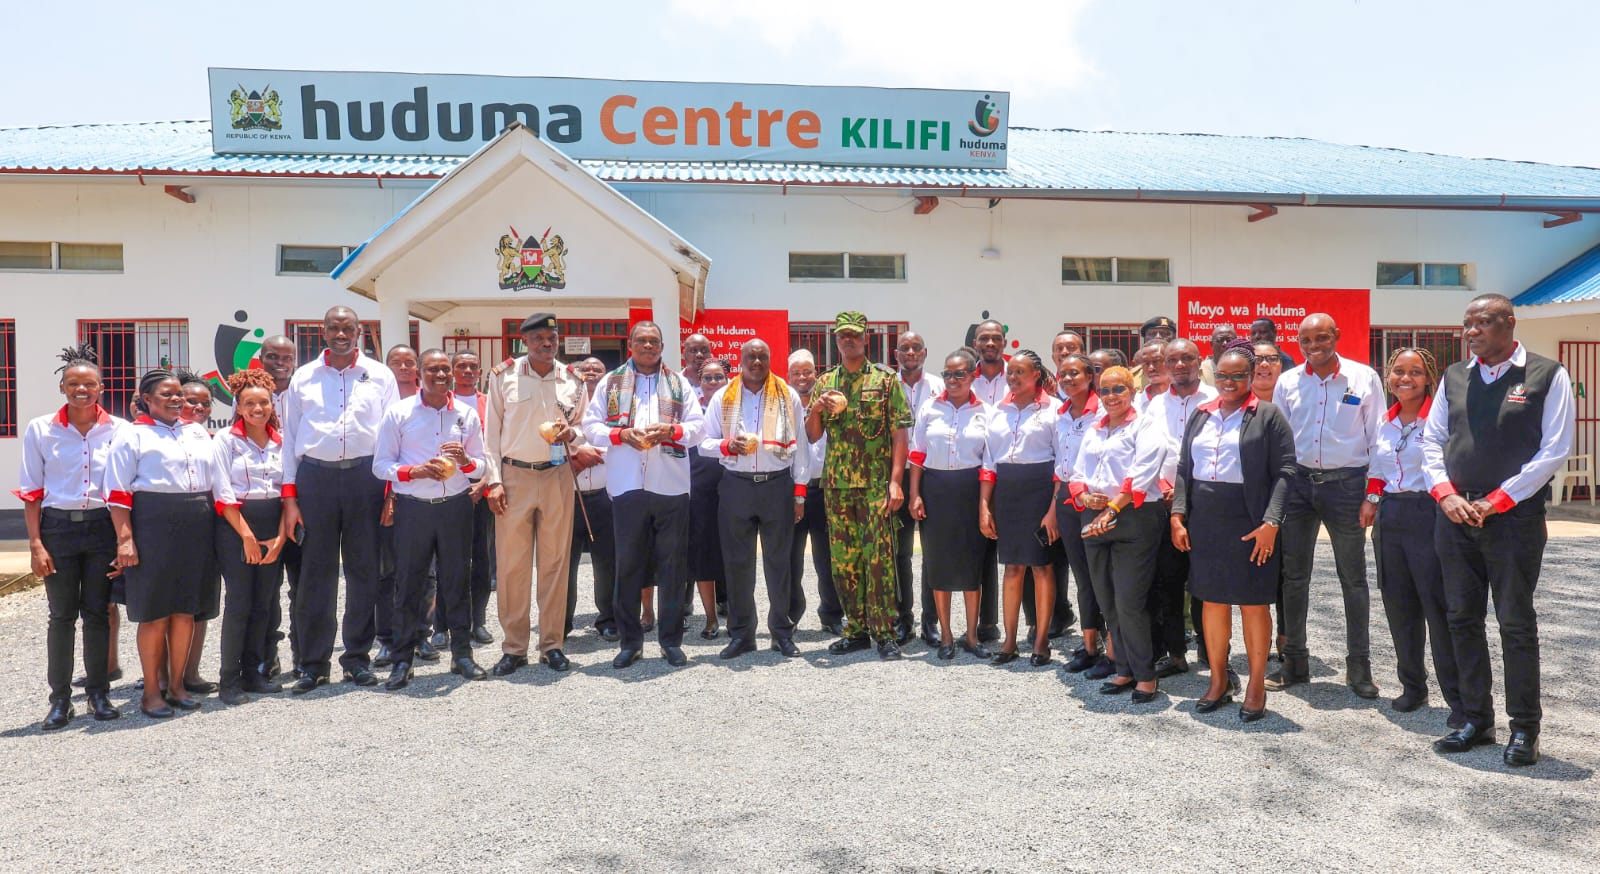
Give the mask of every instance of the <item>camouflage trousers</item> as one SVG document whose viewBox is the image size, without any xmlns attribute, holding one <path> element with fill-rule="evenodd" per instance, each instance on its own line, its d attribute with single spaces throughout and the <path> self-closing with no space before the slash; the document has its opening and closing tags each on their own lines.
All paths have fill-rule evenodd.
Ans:
<svg viewBox="0 0 1600 874">
<path fill-rule="evenodd" d="M 896 599 L 896 574 L 894 562 L 894 533 L 899 521 L 894 515 L 884 515 L 881 508 L 887 491 L 879 489 L 827 489 L 825 493 L 833 579 L 846 618 L 845 637 L 855 637 L 867 634 L 878 640 L 894 638 L 897 614 Z"/>
</svg>

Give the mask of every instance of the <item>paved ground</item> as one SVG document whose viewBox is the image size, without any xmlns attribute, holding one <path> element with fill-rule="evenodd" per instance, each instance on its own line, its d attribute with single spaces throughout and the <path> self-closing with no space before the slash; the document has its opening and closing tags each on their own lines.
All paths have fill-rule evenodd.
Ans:
<svg viewBox="0 0 1600 874">
<path fill-rule="evenodd" d="M 1166 680 L 1158 703 L 1141 708 L 1093 694 L 1095 685 L 1052 669 L 937 661 L 918 643 L 905 662 L 885 665 L 866 653 L 830 658 L 813 616 L 798 636 L 806 657 L 789 662 L 766 650 L 728 665 L 714 657 L 721 644 L 688 635 L 689 668 L 670 670 L 650 643 L 647 660 L 626 673 L 609 668 L 612 649 L 587 632 L 571 640 L 572 673 L 526 670 L 509 679 L 467 684 L 432 665 L 403 694 L 335 685 L 300 699 L 284 694 L 232 709 L 209 699 L 202 711 L 159 723 L 140 716 L 129 680 L 113 687 L 128 716 L 104 725 L 84 718 L 48 736 L 35 727 L 45 711 L 43 594 L 37 589 L 0 600 L 0 633 L 15 646 L 0 668 L 0 766 L 7 812 L 0 830 L 0 870 L 165 868 L 223 870 L 938 870 L 1234 870 L 1243 867 L 1392 870 L 1589 869 L 1600 830 L 1600 730 L 1594 538 L 1553 540 L 1540 593 L 1545 661 L 1545 762 L 1510 773 L 1494 747 L 1446 760 L 1428 750 L 1446 715 L 1442 707 L 1396 715 L 1385 702 L 1396 690 L 1387 631 L 1374 595 L 1373 652 L 1385 700 L 1361 702 L 1342 687 L 1342 618 L 1327 548 L 1319 556 L 1312 622 L 1315 682 L 1269 699 L 1270 718 L 1244 727 L 1232 712 L 1195 715 L 1203 675 Z M 133 667 L 131 628 L 122 643 Z M 215 675 L 213 638 L 205 673 Z"/>
</svg>

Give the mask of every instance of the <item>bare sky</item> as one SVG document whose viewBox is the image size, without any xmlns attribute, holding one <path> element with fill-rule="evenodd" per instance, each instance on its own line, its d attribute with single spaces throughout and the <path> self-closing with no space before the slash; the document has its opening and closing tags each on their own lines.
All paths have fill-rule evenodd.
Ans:
<svg viewBox="0 0 1600 874">
<path fill-rule="evenodd" d="M 144 5 L 124 2 L 16 3 L 5 12 L 6 50 L 0 54 L 0 126 L 203 118 L 207 113 L 205 67 L 212 66 L 936 87 L 1010 90 L 1013 126 L 1290 136 L 1463 155 L 1600 166 L 1600 115 L 1592 109 L 1600 74 L 1592 56 L 1600 5 L 1589 0 L 1048 0 L 1037 2 L 782 0 L 603 0 L 513 3 L 322 0 L 239 4 L 174 0 Z"/>
</svg>

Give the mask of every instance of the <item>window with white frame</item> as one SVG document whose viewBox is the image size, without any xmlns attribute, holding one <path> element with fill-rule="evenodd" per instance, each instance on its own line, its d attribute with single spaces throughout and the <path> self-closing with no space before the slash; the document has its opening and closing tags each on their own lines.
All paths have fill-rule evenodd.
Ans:
<svg viewBox="0 0 1600 874">
<path fill-rule="evenodd" d="M 1063 256 L 1061 267 L 1061 280 L 1063 284 L 1170 284 L 1170 263 L 1168 259 L 1103 256 Z"/>
<path fill-rule="evenodd" d="M 789 252 L 789 281 L 845 280 L 850 281 L 905 281 L 905 254 L 882 254 L 835 252 Z"/>
<path fill-rule="evenodd" d="M 96 243 L 0 241 L 0 271 L 39 272 L 121 273 L 123 269 L 123 244 Z"/>
<path fill-rule="evenodd" d="M 316 275 L 326 277 L 346 258 L 350 250 L 347 246 L 319 246 L 282 244 L 278 246 L 277 271 L 278 275 Z"/>
<path fill-rule="evenodd" d="M 1399 262 L 1378 262 L 1376 270 L 1376 286 L 1380 288 L 1418 288 L 1471 289 L 1470 265 L 1461 263 Z"/>
</svg>

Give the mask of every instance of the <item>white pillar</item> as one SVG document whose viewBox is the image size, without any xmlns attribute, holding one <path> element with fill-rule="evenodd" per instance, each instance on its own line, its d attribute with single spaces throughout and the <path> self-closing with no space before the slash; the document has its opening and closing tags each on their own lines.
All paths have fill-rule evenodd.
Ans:
<svg viewBox="0 0 1600 874">
<path fill-rule="evenodd" d="M 675 370 L 681 370 L 682 365 L 678 289 L 677 283 L 675 281 L 668 283 L 660 283 L 658 291 L 652 296 L 652 318 L 661 328 L 663 336 L 663 360 L 667 366 Z"/>
<path fill-rule="evenodd" d="M 386 348 L 378 350 L 382 357 L 390 347 L 401 344 L 409 344 L 409 310 L 407 301 L 399 298 L 398 292 L 385 293 L 380 280 L 377 287 L 381 333 Z"/>
</svg>

